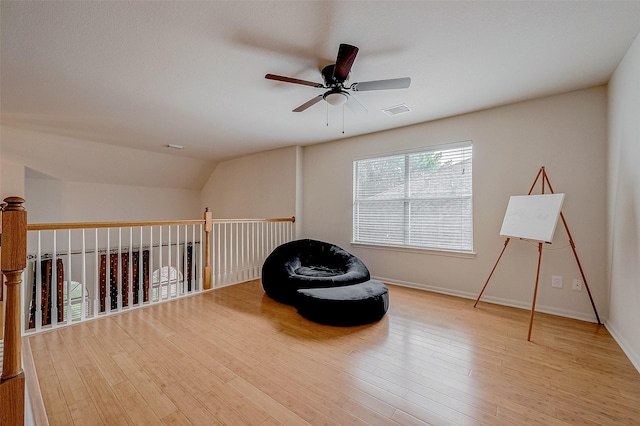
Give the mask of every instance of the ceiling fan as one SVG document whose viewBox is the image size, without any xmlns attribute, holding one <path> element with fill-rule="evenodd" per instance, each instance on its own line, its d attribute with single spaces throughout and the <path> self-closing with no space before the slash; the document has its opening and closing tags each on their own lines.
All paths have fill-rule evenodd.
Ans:
<svg viewBox="0 0 640 426">
<path fill-rule="evenodd" d="M 266 74 L 264 78 L 285 82 L 309 86 L 327 90 L 322 94 L 318 95 L 293 110 L 293 112 L 301 112 L 323 100 L 332 105 L 344 105 L 355 113 L 366 113 L 367 109 L 357 101 L 355 97 L 348 92 L 381 90 L 406 88 L 410 86 L 411 79 L 409 77 L 361 82 L 346 85 L 353 64 L 359 49 L 354 46 L 346 44 L 340 44 L 335 64 L 328 65 L 322 69 L 321 73 L 325 84 L 272 74 Z"/>
</svg>

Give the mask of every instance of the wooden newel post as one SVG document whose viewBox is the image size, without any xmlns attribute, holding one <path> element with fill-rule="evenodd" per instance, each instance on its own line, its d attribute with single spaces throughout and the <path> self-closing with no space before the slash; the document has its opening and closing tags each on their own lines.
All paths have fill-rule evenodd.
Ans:
<svg viewBox="0 0 640 426">
<path fill-rule="evenodd" d="M 212 288 L 212 276 L 210 242 L 213 223 L 212 220 L 212 213 L 208 208 L 205 208 L 204 217 L 205 225 L 204 223 L 205 239 L 205 250 L 204 273 L 204 289 L 207 290 Z"/>
<path fill-rule="evenodd" d="M 4 310 L 3 305 L 4 304 L 0 303 L 0 341 L 4 339 Z M 2 276 L 1 264 L 0 266 L 0 302 L 4 300 L 3 294 L 4 288 Z M 0 205 L 0 237 L 2 233 L 2 220 L 1 215 L 4 208 L 7 204 L 3 202 Z M 0 239 L 0 247 L 1 245 L 1 237 Z"/>
<path fill-rule="evenodd" d="M 2 400 L 2 410 L 0 410 L 0 424 L 20 425 L 24 423 L 24 388 L 25 380 L 22 368 L 21 339 L 21 275 L 27 264 L 26 235 L 27 213 L 23 206 L 24 199 L 17 197 L 9 197 L 4 200 L 7 204 L 2 211 L 2 251 L 0 264 L 2 273 L 6 279 L 5 283 L 7 290 L 4 296 L 5 307 L 4 341 L 3 366 L 0 378 L 0 400 Z"/>
<path fill-rule="evenodd" d="M 7 204 L 3 211 L 2 255 L 1 264 L 2 271 L 6 278 L 6 285 L 7 289 L 5 301 L 6 308 L 5 325 L 5 344 L 3 358 L 3 367 L 1 379 L 5 380 L 17 376 L 22 372 L 21 359 L 21 323 L 20 319 L 21 311 L 20 301 L 21 285 L 21 275 L 26 266 L 27 253 L 26 238 L 27 213 L 22 205 L 25 200 L 19 197 L 9 197 L 4 200 Z"/>
</svg>

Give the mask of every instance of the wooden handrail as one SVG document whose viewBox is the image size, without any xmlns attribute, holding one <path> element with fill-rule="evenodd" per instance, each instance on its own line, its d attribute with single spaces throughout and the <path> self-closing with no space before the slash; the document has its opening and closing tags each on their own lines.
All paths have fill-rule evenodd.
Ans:
<svg viewBox="0 0 640 426">
<path fill-rule="evenodd" d="M 125 227 L 163 226 L 170 225 L 199 225 L 204 224 L 204 220 L 173 220 L 169 221 L 149 221 L 127 222 L 84 222 L 62 223 L 53 223 L 31 224 L 27 224 L 27 231 L 63 230 L 72 229 L 112 228 Z"/>
<path fill-rule="evenodd" d="M 291 217 L 279 218 L 268 218 L 246 219 L 212 219 L 212 223 L 236 223 L 259 222 L 290 222 L 295 223 L 295 216 Z"/>
<path fill-rule="evenodd" d="M 180 225 L 204 225 L 206 220 L 179 220 L 157 221 L 117 222 L 83 222 L 27 224 L 27 231 L 64 230 L 73 229 L 107 228 L 130 227 Z M 289 217 L 285 218 L 248 219 L 211 219 L 211 223 L 237 223 L 260 222 L 295 222 L 295 217 Z"/>
</svg>

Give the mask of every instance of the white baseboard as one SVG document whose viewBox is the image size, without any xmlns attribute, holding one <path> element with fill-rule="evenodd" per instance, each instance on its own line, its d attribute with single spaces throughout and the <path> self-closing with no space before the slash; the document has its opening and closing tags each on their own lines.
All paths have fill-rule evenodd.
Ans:
<svg viewBox="0 0 640 426">
<path fill-rule="evenodd" d="M 408 282 L 395 280 L 382 277 L 371 277 L 374 279 L 382 281 L 386 283 L 429 291 L 474 300 L 478 297 L 478 293 L 470 293 L 422 284 Z M 588 322 L 597 323 L 595 315 L 592 316 L 584 313 L 561 309 L 560 308 L 536 304 L 536 312 L 540 312 L 544 313 Z M 496 297 L 484 296 L 481 301 L 528 310 L 532 309 L 529 303 Z"/>
<path fill-rule="evenodd" d="M 618 344 L 629 359 L 636 369 L 640 372 L 640 355 L 628 344 L 614 325 L 608 322 L 605 322 L 605 326 L 614 339 Z"/>
</svg>

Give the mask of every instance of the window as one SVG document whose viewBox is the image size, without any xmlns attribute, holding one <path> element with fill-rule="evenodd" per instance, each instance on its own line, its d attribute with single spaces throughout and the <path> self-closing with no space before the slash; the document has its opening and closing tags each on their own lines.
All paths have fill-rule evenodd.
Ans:
<svg viewBox="0 0 640 426">
<path fill-rule="evenodd" d="M 174 297 L 177 295 L 178 288 L 178 284 L 183 282 L 183 274 L 174 267 L 163 266 L 162 268 L 158 269 L 153 272 L 151 282 L 152 292 L 151 296 L 153 300 L 163 300 L 169 298 L 169 296 Z M 157 291 L 160 287 L 161 292 Z M 160 294 L 160 299 L 157 298 Z"/>
<path fill-rule="evenodd" d="M 472 142 L 467 142 L 442 146 L 419 152 L 410 152 L 374 158 L 354 160 L 353 242 L 367 244 L 450 251 L 473 252 L 472 205 Z"/>
<path fill-rule="evenodd" d="M 71 320 L 73 321 L 81 319 L 82 303 L 82 290 L 83 285 L 80 283 L 75 281 L 71 281 L 70 297 L 71 311 Z M 68 320 L 69 314 L 67 299 L 69 281 L 63 281 L 63 302 L 64 316 L 65 320 Z M 84 286 L 85 311 L 85 315 L 88 316 L 90 312 L 90 304 L 89 295 L 86 286 Z"/>
</svg>

